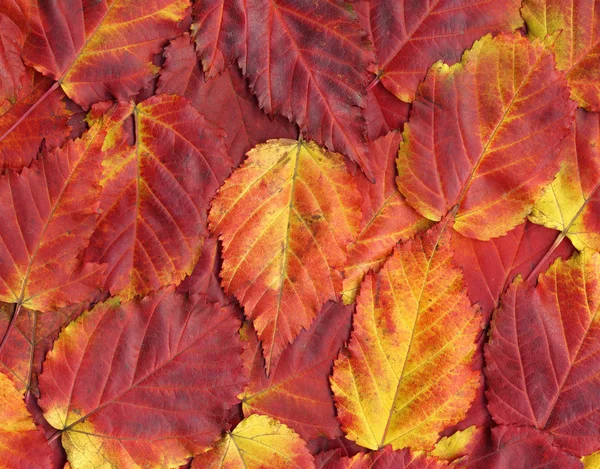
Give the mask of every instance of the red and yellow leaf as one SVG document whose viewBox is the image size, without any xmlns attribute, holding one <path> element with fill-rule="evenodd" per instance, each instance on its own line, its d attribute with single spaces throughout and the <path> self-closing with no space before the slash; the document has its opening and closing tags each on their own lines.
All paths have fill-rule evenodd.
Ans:
<svg viewBox="0 0 600 469">
<path fill-rule="evenodd" d="M 51 469 L 50 450 L 42 432 L 37 429 L 30 414 L 27 410 L 21 394 L 4 374 L 0 373 L 0 468 L 5 469 Z"/>
<path fill-rule="evenodd" d="M 549 433 L 557 444 L 574 454 L 583 456 L 600 449 L 600 393 L 597 383 L 600 378 L 600 363 L 598 359 L 600 347 L 600 254 L 585 250 L 567 261 L 557 260 L 540 278 L 535 291 L 518 278 L 503 297 L 502 304 L 495 314 L 492 324 L 490 341 L 486 347 L 486 377 L 488 381 L 487 393 L 490 411 L 496 423 L 534 426 Z"/>
<path fill-rule="evenodd" d="M 521 26 L 522 20 L 519 14 L 520 0 L 419 0 L 370 0 L 370 25 L 378 62 L 370 69 L 379 77 L 386 88 L 403 101 L 412 101 L 415 97 L 417 86 L 424 78 L 428 68 L 437 60 L 442 60 L 447 63 L 453 63 L 459 60 L 463 51 L 472 45 L 474 41 L 487 33 L 509 32 Z"/>
<path fill-rule="evenodd" d="M 221 309 L 216 305 L 208 305 L 198 298 L 179 295 L 168 289 L 119 307 L 114 301 L 105 303 L 84 314 L 63 331 L 46 360 L 40 380 L 41 406 L 48 422 L 62 433 L 62 442 L 73 469 L 120 468 L 170 468 L 180 466 L 189 457 L 208 448 L 224 429 L 224 421 L 228 408 L 235 404 L 244 382 L 241 359 L 242 344 L 237 333 L 239 321 L 233 309 Z"/>
<path fill-rule="evenodd" d="M 398 246 L 378 274 L 368 273 L 361 286 L 348 353 L 341 354 L 335 364 L 331 381 L 340 423 L 348 438 L 369 449 L 380 449 L 389 444 L 394 448 L 431 449 L 438 438 L 438 433 L 446 427 L 456 423 L 465 416 L 479 383 L 479 373 L 471 365 L 480 319 L 479 313 L 470 303 L 466 294 L 460 270 L 452 265 L 452 253 L 449 248 L 450 227 L 442 222 L 423 235 Z"/>
<path fill-rule="evenodd" d="M 395 245 L 400 241 L 405 241 L 414 236 L 417 232 L 428 228 L 432 223 L 409 206 L 398 190 L 395 180 L 395 161 L 402 136 L 399 132 L 393 132 L 368 144 L 373 171 L 376 180 L 375 185 L 359 175 L 355 176 L 357 180 L 357 186 L 363 197 L 361 205 L 363 215 L 360 230 L 356 239 L 348 248 L 348 259 L 344 272 L 342 297 L 345 304 L 354 303 L 361 281 L 368 270 L 378 271 L 385 261 L 390 256 Z"/>
<path fill-rule="evenodd" d="M 209 201 L 219 186 L 230 173 L 231 160 L 227 155 L 221 132 L 198 113 L 185 99 L 175 96 L 159 95 L 137 104 L 119 104 L 118 108 L 122 118 L 113 128 L 104 142 L 105 159 L 103 163 L 102 190 L 100 205 L 101 215 L 85 254 L 85 260 L 107 264 L 106 289 L 126 299 L 158 290 L 162 286 L 180 283 L 186 275 L 191 273 L 200 254 Z"/>
<path fill-rule="evenodd" d="M 280 359 L 272 369 L 269 377 L 265 375 L 264 364 L 259 344 L 253 331 L 248 327 L 249 345 L 244 353 L 246 365 L 250 370 L 249 377 L 250 381 L 241 396 L 244 415 L 261 414 L 267 415 L 283 423 L 298 433 L 303 439 L 307 440 L 321 436 L 332 438 L 343 436 L 335 416 L 335 409 L 329 385 L 329 375 L 339 351 L 349 337 L 353 308 L 343 306 L 337 303 L 327 303 L 317 317 L 308 331 L 302 331 L 293 343 L 284 349 Z"/>
<path fill-rule="evenodd" d="M 578 108 L 569 136 L 563 140 L 560 148 L 563 164 L 556 178 L 549 186 L 544 195 L 536 204 L 529 218 L 534 222 L 561 231 L 561 236 L 567 236 L 577 249 L 591 248 L 596 251 L 600 250 L 600 114 L 587 112 Z"/>
<path fill-rule="evenodd" d="M 465 236 L 485 240 L 505 234 L 523 221 L 559 168 L 560 160 L 553 150 L 567 133 L 573 117 L 575 106 L 569 99 L 569 91 L 562 73 L 555 70 L 553 57 L 539 42 L 531 43 L 518 33 L 514 35 L 487 36 L 478 41 L 465 53 L 461 62 L 452 66 L 438 63 L 432 67 L 414 103 L 409 122 L 404 129 L 404 139 L 398 157 L 398 186 L 411 205 L 426 218 L 438 220 L 454 207 L 459 206 L 454 228 Z"/>
<path fill-rule="evenodd" d="M 133 0 L 58 0 L 51 2 L 43 0 L 34 0 L 28 34 L 23 49 L 22 56 L 26 62 L 42 73 L 58 81 L 68 97 L 87 109 L 94 103 L 111 99 L 127 100 L 148 84 L 158 70 L 152 62 L 153 55 L 159 53 L 164 45 L 171 39 L 182 33 L 184 28 L 182 21 L 188 12 L 189 4 L 188 0 L 158 0 L 150 2 Z"/>
<path fill-rule="evenodd" d="M 257 144 L 273 138 L 298 138 L 298 128 L 281 116 L 271 118 L 260 109 L 256 97 L 250 92 L 247 81 L 237 66 L 233 65 L 227 68 L 219 75 L 206 82 L 189 38 L 185 35 L 172 41 L 165 51 L 166 60 L 160 75 L 157 92 L 175 94 L 188 98 L 193 106 L 209 120 L 225 131 L 225 139 L 235 166 L 239 165 L 249 150 Z M 209 2 L 198 2 L 202 5 Z"/>
<path fill-rule="evenodd" d="M 571 89 L 571 96 L 580 106 L 593 111 L 600 111 L 600 2 L 596 0 L 580 0 L 576 1 L 552 0 L 523 0 L 522 13 L 529 35 L 536 38 L 547 39 L 547 44 L 555 54 L 556 58 L 557 68 L 564 71 Z"/>
<path fill-rule="evenodd" d="M 332 151 L 340 152 L 358 162 L 369 178 L 373 179 L 368 155 L 364 150 L 364 121 L 360 108 L 366 105 L 364 89 L 369 79 L 365 69 L 373 60 L 373 54 L 351 6 L 343 0 L 247 0 L 247 38 L 240 58 L 240 62 L 261 107 L 271 114 L 279 113 L 298 124 L 304 137 L 308 140 L 314 140 Z"/>
<path fill-rule="evenodd" d="M 450 467 L 445 462 L 420 454 L 416 454 L 406 449 L 401 451 L 393 451 L 389 446 L 376 452 L 371 452 L 364 454 L 358 454 L 352 457 L 339 457 L 339 454 L 332 454 L 326 462 L 319 467 L 319 469 L 415 469 L 446 469 Z"/>
<path fill-rule="evenodd" d="M 213 449 L 194 458 L 191 469 L 315 469 L 313 457 L 309 452 L 304 441 L 293 431 L 285 425 L 269 417 L 260 415 L 252 415 L 240 422 L 232 432 L 228 432 L 216 445 Z"/>
<path fill-rule="evenodd" d="M 246 160 L 223 185 L 213 201 L 209 218 L 212 232 L 218 235 L 223 243 L 223 264 L 221 275 L 226 292 L 235 295 L 244 307 L 246 317 L 252 321 L 262 343 L 268 374 L 287 344 L 293 340 L 303 328 L 308 328 L 326 300 L 335 299 L 341 288 L 341 276 L 339 270 L 345 266 L 347 245 L 354 237 L 359 225 L 359 196 L 352 177 L 346 170 L 342 156 L 324 151 L 314 143 L 280 139 L 259 145 L 249 152 Z"/>
</svg>

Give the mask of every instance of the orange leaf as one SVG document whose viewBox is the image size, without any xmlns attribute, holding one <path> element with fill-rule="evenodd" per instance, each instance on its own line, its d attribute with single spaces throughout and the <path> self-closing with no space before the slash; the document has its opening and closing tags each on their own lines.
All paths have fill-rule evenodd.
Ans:
<svg viewBox="0 0 600 469">
<path fill-rule="evenodd" d="M 413 105 L 409 122 L 405 127 L 398 159 L 398 186 L 411 205 L 424 216 L 432 220 L 438 220 L 454 207 L 459 206 L 454 228 L 465 236 L 485 240 L 502 235 L 524 221 L 546 184 L 550 182 L 559 168 L 560 161 L 553 150 L 567 133 L 573 117 L 575 104 L 569 100 L 569 91 L 562 73 L 555 70 L 553 57 L 539 42 L 531 43 L 518 33 L 514 35 L 485 36 L 463 55 L 463 61 L 450 67 L 439 62 L 432 67 Z"/>
<path fill-rule="evenodd" d="M 394 448 L 431 449 L 441 430 L 456 423 L 464 417 L 475 394 L 479 381 L 479 372 L 472 369 L 471 363 L 479 328 L 480 314 L 470 303 L 465 290 L 461 271 L 452 264 L 452 253 L 449 247 L 451 228 L 442 222 L 424 234 L 399 246 L 377 275 L 369 272 L 361 286 L 348 354 L 341 354 L 335 364 L 331 381 L 340 423 L 348 438 L 365 447 L 376 450 L 390 444 Z"/>
<path fill-rule="evenodd" d="M 249 152 L 246 160 L 221 188 L 213 201 L 209 219 L 212 232 L 219 235 L 223 243 L 223 265 L 221 274 L 226 291 L 236 296 L 244 307 L 246 316 L 252 321 L 262 343 L 268 373 L 286 345 L 296 337 L 302 328 L 308 328 L 323 304 L 330 299 L 335 299 L 341 287 L 341 277 L 338 269 L 343 268 L 346 260 L 346 245 L 354 238 L 359 222 L 359 196 L 352 177 L 346 170 L 341 155 L 327 152 L 313 143 L 281 139 L 259 145 Z"/>
</svg>

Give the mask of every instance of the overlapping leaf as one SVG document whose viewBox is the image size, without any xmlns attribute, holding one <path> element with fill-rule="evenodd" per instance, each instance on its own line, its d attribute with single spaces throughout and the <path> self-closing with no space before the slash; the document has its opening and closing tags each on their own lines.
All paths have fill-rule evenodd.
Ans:
<svg viewBox="0 0 600 469">
<path fill-rule="evenodd" d="M 372 183 L 358 175 L 357 186 L 362 196 L 361 208 L 363 216 L 358 236 L 348 248 L 348 260 L 345 266 L 342 297 L 346 305 L 354 301 L 360 284 L 367 271 L 372 270 L 377 271 L 391 253 L 396 243 L 409 239 L 419 231 L 425 229 L 431 225 L 430 221 L 420 215 L 408 205 L 398 190 L 395 181 L 395 160 L 402 137 L 400 133 L 394 132 L 368 144 L 376 184 Z"/>
<path fill-rule="evenodd" d="M 136 104 L 117 104 L 122 119 L 113 126 L 103 145 L 104 156 L 100 207 L 101 215 L 84 256 L 89 261 L 107 264 L 106 290 L 125 298 L 146 294 L 165 285 L 178 284 L 186 274 L 190 274 L 200 254 L 205 227 L 208 204 L 218 187 L 229 174 L 232 163 L 226 152 L 221 132 L 198 113 L 185 99 L 175 96 L 160 95 Z"/>
<path fill-rule="evenodd" d="M 340 457 L 339 454 L 332 454 L 325 464 L 321 464 L 320 469 L 386 469 L 390 468 L 399 469 L 445 469 L 450 467 L 444 462 L 419 454 L 419 455 L 412 453 L 408 450 L 394 451 L 393 452 L 389 446 L 384 449 L 374 452 L 363 454 L 358 454 L 352 457 Z"/>
<path fill-rule="evenodd" d="M 385 87 L 402 100 L 411 101 L 415 98 L 418 83 L 423 79 L 428 68 L 437 60 L 442 60 L 447 63 L 453 63 L 460 59 L 462 52 L 469 47 L 475 40 L 488 33 L 509 32 L 519 27 L 522 22 L 519 13 L 520 0 L 425 0 L 421 1 L 401 0 L 369 0 L 369 20 L 371 33 L 377 56 L 377 63 L 370 69 L 379 76 Z"/>
<path fill-rule="evenodd" d="M 562 237 L 567 236 L 578 249 L 590 248 L 600 252 L 600 115 L 596 113 L 589 113 L 579 109 L 569 135 L 563 141 L 561 148 L 563 166 L 555 179 L 535 206 L 530 219 L 545 226 L 560 230 Z"/>
<path fill-rule="evenodd" d="M 562 240 L 558 246 L 553 246 L 559 233 L 527 221 L 512 230 L 504 236 L 487 241 L 482 241 L 465 237 L 457 233 L 453 234 L 451 242 L 456 264 L 462 268 L 468 294 L 472 302 L 480 305 L 485 323 L 489 322 L 493 310 L 498 305 L 501 295 L 518 274 L 527 279 L 534 270 L 544 271 L 558 256 L 566 259 L 575 251 L 568 240 Z M 529 280 L 535 283 L 537 275 Z M 551 249 L 551 254 L 546 256 Z"/>
<path fill-rule="evenodd" d="M 438 220 L 455 206 L 459 206 L 454 227 L 463 235 L 483 240 L 503 235 L 523 221 L 559 168 L 559 159 L 553 150 L 567 133 L 572 119 L 575 105 L 568 98 L 569 91 L 561 72 L 555 71 L 553 56 L 539 43 L 531 43 L 519 34 L 495 37 L 487 36 L 478 41 L 465 53 L 461 62 L 450 67 L 442 63 L 435 64 L 431 69 L 412 108 L 410 120 L 406 126 L 398 160 L 398 186 L 411 205 L 426 218 Z"/>
<path fill-rule="evenodd" d="M 341 155 L 326 152 L 313 143 L 281 139 L 270 141 L 251 150 L 244 164 L 226 181 L 213 201 L 209 219 L 212 232 L 218 234 L 223 243 L 223 265 L 221 274 L 226 291 L 236 296 L 244 307 L 246 316 L 252 321 L 262 343 L 268 373 L 286 345 L 296 337 L 302 328 L 308 328 L 323 304 L 328 300 L 336 298 L 341 288 L 341 276 L 338 269 L 343 268 L 346 260 L 346 247 L 356 234 L 360 215 L 356 209 L 359 204 L 359 196 L 351 175 L 347 172 Z"/>
<path fill-rule="evenodd" d="M 257 144 L 273 138 L 297 138 L 298 134 L 297 128 L 280 115 L 272 119 L 261 110 L 255 97 L 251 93 L 246 82 L 237 66 L 231 66 L 224 70 L 222 74 L 209 80 L 205 81 L 188 36 L 184 36 L 171 42 L 165 51 L 166 60 L 161 73 L 157 89 L 157 93 L 173 93 L 188 98 L 194 107 L 209 120 L 225 131 L 225 139 L 228 145 L 230 155 L 233 159 L 235 166 L 239 165 L 247 152 Z M 210 2 L 200 2 L 202 6 Z"/>
<path fill-rule="evenodd" d="M 331 438 L 342 436 L 335 414 L 333 399 L 329 385 L 329 377 L 334 360 L 343 344 L 348 340 L 353 309 L 336 303 L 327 303 L 317 317 L 308 331 L 302 331 L 293 343 L 284 350 L 276 366 L 272 368 L 270 376 L 266 376 L 261 351 L 254 332 L 248 327 L 249 345 L 244 353 L 246 365 L 250 370 L 249 382 L 242 395 L 244 415 L 259 414 L 267 415 L 287 425 L 307 441 L 322 435 Z"/>
<path fill-rule="evenodd" d="M 216 305 L 208 305 L 197 297 L 189 298 L 164 289 L 155 294 L 122 306 L 107 302 L 86 313 L 66 328 L 47 357 L 40 380 L 41 399 L 40 404 L 49 423 L 62 432 L 62 441 L 73 469 L 106 467 L 133 468 L 142 467 L 171 468 L 184 463 L 186 458 L 208 448 L 224 428 L 224 418 L 228 408 L 236 403 L 236 395 L 243 387 L 241 355 L 242 345 L 237 334 L 239 320 L 233 309 L 221 309 Z"/>
<path fill-rule="evenodd" d="M 13 384 L 4 374 L 0 373 L 0 440 L 1 468 L 6 469 L 48 469 L 52 467 L 50 459 L 50 450 L 42 433 L 36 427 L 30 414 L 27 410 L 23 401 L 21 393 L 15 389 Z"/>
<path fill-rule="evenodd" d="M 535 291 L 517 279 L 503 297 L 502 305 L 494 317 L 490 342 L 486 348 L 486 376 L 489 385 L 487 392 L 490 412 L 497 423 L 528 425 L 550 432 L 557 444 L 582 457 L 600 448 L 600 414 L 598 381 L 600 374 L 599 350 L 600 288 L 600 254 L 586 250 L 567 261 L 558 260 L 541 277 Z"/>
<path fill-rule="evenodd" d="M 265 468 L 280 469 L 296 468 L 301 469 L 310 469 L 315 467 L 313 457 L 309 452 L 304 441 L 288 427 L 267 416 L 252 415 L 241 422 L 233 431 L 229 433 L 210 451 L 195 458 L 192 464 L 192 469 L 261 469 Z"/>
<path fill-rule="evenodd" d="M 451 229 L 444 221 L 423 235 L 400 245 L 378 274 L 369 273 L 361 285 L 348 353 L 339 355 L 331 381 L 340 423 L 348 438 L 370 449 L 378 449 L 390 444 L 394 448 L 432 449 L 440 431 L 463 418 L 475 394 L 479 372 L 472 369 L 471 362 L 479 327 L 480 315 L 467 298 L 460 270 L 452 265 L 452 254 L 448 246 Z"/>
<path fill-rule="evenodd" d="M 556 55 L 557 67 L 565 72 L 572 91 L 571 96 L 584 108 L 595 111 L 600 111 L 600 2 L 596 0 L 581 0 L 568 2 L 560 0 L 523 0 L 522 13 L 530 35 L 537 38 L 546 39 L 548 45 Z"/>
<path fill-rule="evenodd" d="M 94 103 L 110 99 L 127 100 L 148 83 L 157 71 L 152 62 L 153 55 L 158 53 L 169 40 L 183 32 L 183 21 L 189 7 L 189 2 L 185 0 L 157 0 L 153 2 L 140 2 L 136 0 L 59 0 L 52 2 L 33 0 L 28 34 L 22 53 L 24 60 L 42 73 L 58 81 L 66 94 L 77 103 L 87 109 Z"/>
</svg>

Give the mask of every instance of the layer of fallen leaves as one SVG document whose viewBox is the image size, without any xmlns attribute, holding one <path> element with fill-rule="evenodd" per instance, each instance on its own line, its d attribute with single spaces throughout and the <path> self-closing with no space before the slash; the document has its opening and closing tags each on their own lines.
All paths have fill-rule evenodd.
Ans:
<svg viewBox="0 0 600 469">
<path fill-rule="evenodd" d="M 0 467 L 8 469 L 186 468 L 199 469 L 449 469 L 599 469 L 600 457 L 600 0 L 245 0 L 0 0 Z"/>
</svg>

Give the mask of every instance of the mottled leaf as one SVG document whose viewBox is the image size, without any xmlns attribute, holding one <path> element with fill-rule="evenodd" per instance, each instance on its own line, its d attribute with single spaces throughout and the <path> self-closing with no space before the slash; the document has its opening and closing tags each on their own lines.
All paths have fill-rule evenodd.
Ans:
<svg viewBox="0 0 600 469">
<path fill-rule="evenodd" d="M 553 150 L 567 133 L 572 120 L 575 106 L 568 98 L 569 91 L 562 73 L 554 70 L 554 57 L 539 43 L 531 43 L 519 34 L 484 37 L 465 53 L 461 62 L 452 66 L 438 63 L 432 67 L 413 106 L 409 123 L 404 128 L 404 141 L 400 149 L 398 161 L 398 186 L 410 204 L 423 215 L 436 221 L 455 206 L 459 206 L 454 228 L 463 235 L 483 240 L 503 235 L 523 221 L 559 168 L 559 159 Z"/>
<path fill-rule="evenodd" d="M 370 68 L 381 80 L 387 89 L 404 101 L 412 101 L 415 97 L 418 83 L 424 78 L 428 68 L 436 61 L 441 59 L 447 63 L 453 63 L 459 60 L 463 51 L 471 46 L 475 40 L 488 33 L 509 32 L 523 24 L 519 12 L 520 0 L 370 0 L 369 19 L 378 62 Z"/>
<path fill-rule="evenodd" d="M 36 427 L 30 414 L 27 410 L 21 394 L 4 374 L 0 373 L 0 466 L 4 469 L 51 469 L 50 450 L 42 433 Z"/>
<path fill-rule="evenodd" d="M 572 91 L 571 97 L 581 106 L 592 111 L 600 111 L 600 2 L 596 0 L 579 0 L 575 1 L 553 0 L 523 0 L 522 14 L 527 26 L 530 36 L 542 39 L 546 38 L 546 43 L 555 54 L 557 67 L 565 72 L 567 79 Z"/>
<path fill-rule="evenodd" d="M 536 223 L 561 231 L 561 237 L 567 236 L 578 250 L 590 248 L 600 252 L 600 114 L 591 113 L 578 109 L 569 135 L 563 141 L 560 148 L 563 164 L 556 178 L 547 189 L 544 195 L 537 203 L 529 218 Z"/>
<path fill-rule="evenodd" d="M 353 331 L 347 353 L 342 353 L 335 364 L 331 381 L 340 423 L 348 438 L 369 449 L 379 449 L 390 444 L 395 450 L 409 446 L 414 449 L 432 449 L 440 431 L 462 419 L 475 395 L 479 374 L 471 365 L 480 318 L 476 308 L 472 307 L 466 294 L 460 270 L 452 265 L 452 253 L 449 248 L 450 228 L 445 221 L 422 235 L 399 245 L 377 275 L 369 272 L 362 283 L 353 324 Z"/>
<path fill-rule="evenodd" d="M 231 66 L 225 69 L 222 74 L 205 82 L 203 75 L 192 46 L 188 37 L 185 35 L 172 41 L 165 51 L 166 60 L 160 76 L 157 92 L 181 95 L 189 99 L 194 107 L 209 120 L 225 131 L 225 139 L 235 166 L 238 166 L 248 151 L 257 144 L 273 138 L 297 138 L 298 132 L 297 127 L 281 116 L 271 118 L 260 109 L 256 97 L 251 94 L 246 80 L 237 66 Z"/>
<path fill-rule="evenodd" d="M 325 305 L 308 331 L 302 331 L 291 345 L 285 348 L 276 366 L 272 367 L 269 378 L 264 371 L 264 362 L 256 336 L 252 330 L 248 327 L 249 345 L 244 353 L 246 365 L 250 370 L 249 376 L 250 380 L 241 397 L 245 415 L 258 414 L 268 415 L 290 427 L 306 440 L 322 435 L 328 438 L 335 438 L 343 435 L 336 420 L 333 400 L 329 386 L 329 377 L 337 354 L 349 337 L 353 308 L 330 302 Z"/>
<path fill-rule="evenodd" d="M 359 196 L 351 175 L 347 172 L 341 155 L 327 152 L 313 143 L 281 139 L 259 145 L 249 152 L 246 160 L 223 185 L 213 201 L 209 219 L 212 232 L 218 234 L 223 243 L 223 265 L 221 274 L 226 292 L 235 295 L 243 306 L 248 319 L 252 320 L 262 344 L 268 373 L 286 345 L 296 337 L 302 328 L 308 328 L 326 300 L 335 299 L 341 288 L 341 276 L 339 272 L 346 262 L 346 246 L 354 237 L 358 228 L 360 213 L 355 209 L 359 204 Z"/>
<path fill-rule="evenodd" d="M 106 290 L 125 298 L 146 294 L 163 286 L 180 283 L 186 275 L 191 273 L 200 254 L 205 227 L 208 204 L 218 187 L 229 174 L 232 163 L 226 152 L 220 131 L 200 115 L 185 99 L 175 96 L 159 95 L 137 104 L 118 104 L 122 120 L 114 126 L 104 142 L 105 159 L 103 163 L 102 190 L 100 205 L 101 215 L 85 254 L 85 260 L 107 264 Z"/>
<path fill-rule="evenodd" d="M 198 297 L 190 298 L 167 289 L 142 299 L 120 306 L 114 301 L 107 302 L 84 314 L 63 331 L 46 360 L 40 380 L 41 399 L 40 404 L 49 423 L 62 432 L 62 441 L 73 469 L 120 468 L 171 468 L 183 464 L 187 457 L 208 448 L 224 428 L 224 418 L 243 386 L 241 359 L 242 345 L 237 332 L 239 321 L 234 310 L 206 304 Z"/>
<path fill-rule="evenodd" d="M 490 411 L 496 423 L 534 426 L 551 434 L 555 442 L 572 453 L 583 456 L 600 449 L 600 406 L 598 382 L 600 375 L 599 349 L 600 287 L 600 254 L 586 250 L 567 261 L 558 260 L 540 277 L 538 286 L 534 290 L 518 278 L 503 297 L 502 304 L 495 314 L 492 324 L 490 343 L 486 346 L 486 377 L 488 381 L 487 393 Z"/>
<path fill-rule="evenodd" d="M 234 430 L 223 437 L 212 450 L 195 457 L 191 469 L 310 469 L 315 467 L 313 457 L 309 452 L 304 441 L 295 433 L 285 425 L 267 416 L 252 415 L 240 422 Z"/>
<path fill-rule="evenodd" d="M 358 454 L 352 457 L 340 457 L 336 454 L 331 454 L 325 464 L 321 462 L 319 469 L 445 469 L 450 467 L 445 462 L 420 454 L 411 453 L 408 449 L 393 452 L 389 446 L 381 450 L 364 454 Z"/>
<path fill-rule="evenodd" d="M 184 28 L 182 21 L 188 12 L 189 2 L 185 0 L 157 0 L 150 2 L 131 0 L 57 0 L 50 2 L 43 0 L 34 0 L 29 30 L 22 53 L 24 60 L 45 75 L 59 81 L 63 90 L 71 99 L 87 109 L 94 103 L 111 99 L 127 100 L 148 83 L 157 71 L 157 67 L 152 64 L 152 59 L 170 39 L 180 34 Z"/>
<path fill-rule="evenodd" d="M 402 136 L 399 132 L 393 132 L 373 142 L 369 142 L 368 148 L 376 181 L 374 185 L 361 175 L 356 176 L 357 187 L 362 195 L 361 207 L 363 216 L 358 236 L 348 248 L 348 259 L 344 272 L 342 297 L 346 305 L 354 301 L 364 275 L 370 270 L 378 271 L 385 261 L 390 256 L 395 245 L 412 237 L 419 231 L 428 228 L 432 223 L 420 215 L 407 204 L 403 196 L 399 193 L 395 180 L 395 161 Z"/>
</svg>

